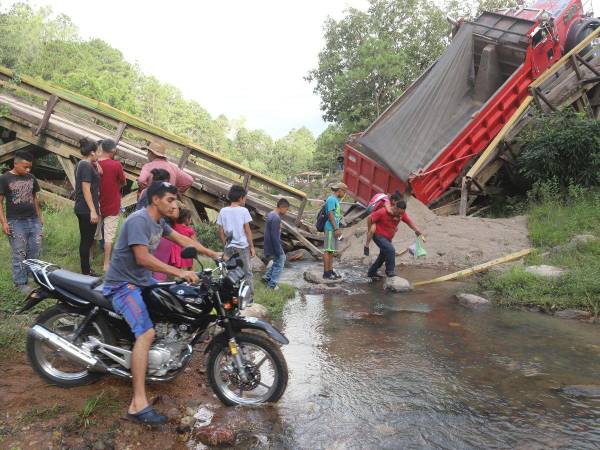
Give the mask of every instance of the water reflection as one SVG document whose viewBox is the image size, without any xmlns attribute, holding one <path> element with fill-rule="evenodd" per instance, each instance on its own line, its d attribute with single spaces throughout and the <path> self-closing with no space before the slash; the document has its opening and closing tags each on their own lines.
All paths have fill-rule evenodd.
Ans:
<svg viewBox="0 0 600 450">
<path fill-rule="evenodd" d="M 445 284 L 402 295 L 384 294 L 379 285 L 365 287 L 365 293 L 358 295 L 301 295 L 287 305 L 282 327 L 291 343 L 283 348 L 290 371 L 290 381 L 285 395 L 277 405 L 242 411 L 238 409 L 226 413 L 234 420 L 248 424 L 242 435 L 241 448 L 369 449 L 374 448 L 600 448 L 600 400 L 569 397 L 559 391 L 562 386 L 576 384 L 600 384 L 600 327 L 555 319 L 537 314 L 494 309 L 474 311 L 457 306 L 452 294 L 464 287 L 458 284 Z M 411 279 L 425 278 L 417 273 Z"/>
</svg>

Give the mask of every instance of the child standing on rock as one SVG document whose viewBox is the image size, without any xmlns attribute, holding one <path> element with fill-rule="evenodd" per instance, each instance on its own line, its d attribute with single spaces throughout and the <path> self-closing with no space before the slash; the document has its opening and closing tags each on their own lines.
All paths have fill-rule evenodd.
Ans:
<svg viewBox="0 0 600 450">
<path fill-rule="evenodd" d="M 287 212 L 289 208 L 289 200 L 282 198 L 278 200 L 276 209 L 272 211 L 267 215 L 265 227 L 264 246 L 264 254 L 267 259 L 272 259 L 273 261 L 271 266 L 262 278 L 269 288 L 274 290 L 278 289 L 278 283 L 285 264 L 286 256 L 281 243 L 281 219 Z"/>
<path fill-rule="evenodd" d="M 376 272 L 385 262 L 385 271 L 387 277 L 395 277 L 395 258 L 396 252 L 392 242 L 393 238 L 397 231 L 398 226 L 400 222 L 406 223 L 415 233 L 418 237 L 423 233 L 414 225 L 406 213 L 406 204 L 403 200 L 392 204 L 391 213 L 385 208 L 380 208 L 369 216 L 368 221 L 368 229 L 370 230 L 372 225 L 375 224 L 375 231 L 373 236 L 373 240 L 380 250 L 378 257 L 368 270 L 367 276 L 373 279 L 381 278 Z"/>
<path fill-rule="evenodd" d="M 332 193 L 327 199 L 325 205 L 325 212 L 327 219 L 324 228 L 325 237 L 324 244 L 324 253 L 323 257 L 324 263 L 323 279 L 335 280 L 343 278 L 333 270 L 333 260 L 338 248 L 338 242 L 342 235 L 340 227 L 341 219 L 342 218 L 340 201 L 345 195 L 348 188 L 346 184 L 339 182 L 331 186 Z"/>
</svg>

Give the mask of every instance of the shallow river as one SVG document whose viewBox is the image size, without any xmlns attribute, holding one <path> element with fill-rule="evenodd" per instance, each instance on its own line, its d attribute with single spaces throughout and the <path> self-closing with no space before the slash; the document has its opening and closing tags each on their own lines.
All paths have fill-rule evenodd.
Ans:
<svg viewBox="0 0 600 450">
<path fill-rule="evenodd" d="M 465 287 L 458 282 L 427 286 L 409 294 L 384 294 L 381 285 L 361 285 L 362 294 L 303 295 L 290 302 L 285 311 L 282 327 L 291 344 L 283 348 L 291 374 L 286 394 L 276 406 L 243 410 L 228 410 L 226 420 L 244 423 L 243 448 L 365 449 L 378 448 L 524 448 L 600 448 L 600 400 L 571 397 L 559 391 L 563 385 L 600 384 L 600 327 L 547 317 L 541 314 L 492 309 L 473 311 L 457 305 L 452 295 Z M 429 274 L 414 271 L 406 276 L 412 280 L 427 278 Z"/>
</svg>

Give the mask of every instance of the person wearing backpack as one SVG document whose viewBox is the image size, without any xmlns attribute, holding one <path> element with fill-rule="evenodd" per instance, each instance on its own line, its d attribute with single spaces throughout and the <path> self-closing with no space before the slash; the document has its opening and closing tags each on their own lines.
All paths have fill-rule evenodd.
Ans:
<svg viewBox="0 0 600 450">
<path fill-rule="evenodd" d="M 326 218 L 324 226 L 325 239 L 324 240 L 324 253 L 323 257 L 324 265 L 323 279 L 340 279 L 342 276 L 335 272 L 333 268 L 333 262 L 334 256 L 337 251 L 339 239 L 341 236 L 340 224 L 341 220 L 341 206 L 340 202 L 345 195 L 348 188 L 346 184 L 339 182 L 331 186 L 332 193 L 327 199 L 324 206 L 324 210 Z"/>
<path fill-rule="evenodd" d="M 377 258 L 368 270 L 367 276 L 372 279 L 377 279 L 381 277 L 377 273 L 378 269 L 385 263 L 385 272 L 387 277 L 395 277 L 395 260 L 396 252 L 392 242 L 400 222 L 404 222 L 414 231 L 417 236 L 421 236 L 421 231 L 415 226 L 406 213 L 406 202 L 399 201 L 392 205 L 391 213 L 385 208 L 380 208 L 369 216 L 368 223 L 368 230 L 373 224 L 375 227 L 375 232 L 373 236 L 373 240 L 380 250 L 380 252 Z"/>
</svg>

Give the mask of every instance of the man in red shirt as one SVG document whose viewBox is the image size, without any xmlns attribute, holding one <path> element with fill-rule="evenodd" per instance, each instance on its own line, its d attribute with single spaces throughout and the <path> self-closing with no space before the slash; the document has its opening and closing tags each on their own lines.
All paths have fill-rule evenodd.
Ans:
<svg viewBox="0 0 600 450">
<path fill-rule="evenodd" d="M 123 167 L 119 161 L 113 160 L 116 153 L 116 143 L 110 139 L 106 139 L 101 142 L 101 152 L 98 162 L 101 168 L 100 190 L 99 199 L 101 219 L 98 225 L 96 240 L 104 239 L 104 260 L 103 267 L 105 273 L 107 271 L 110 262 L 113 244 L 116 236 L 121 205 L 121 188 L 126 182 Z"/>
<path fill-rule="evenodd" d="M 418 228 L 414 225 L 406 213 L 406 202 L 400 201 L 392 205 L 390 214 L 386 208 L 381 208 L 371 214 L 368 219 L 368 230 L 373 223 L 375 226 L 375 233 L 373 237 L 373 241 L 380 248 L 380 254 L 368 270 L 368 277 L 373 278 L 380 278 L 377 274 L 378 269 L 385 263 L 386 277 L 395 277 L 395 256 L 396 252 L 392 242 L 393 238 L 397 231 L 398 226 L 400 222 L 406 223 L 415 233 L 418 237 L 422 234 Z"/>
</svg>

